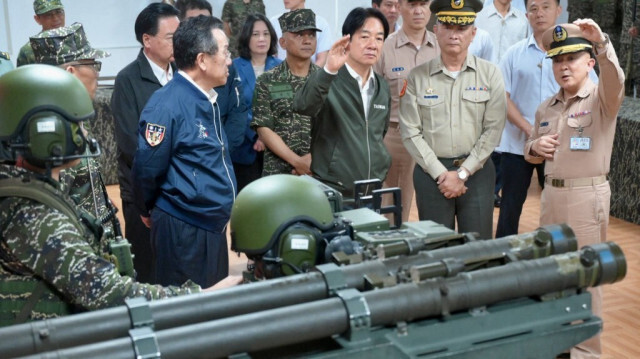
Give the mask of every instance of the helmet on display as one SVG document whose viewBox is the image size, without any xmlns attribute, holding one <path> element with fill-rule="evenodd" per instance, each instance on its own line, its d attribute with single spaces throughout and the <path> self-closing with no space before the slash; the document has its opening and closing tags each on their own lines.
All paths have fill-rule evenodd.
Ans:
<svg viewBox="0 0 640 359">
<path fill-rule="evenodd" d="M 239 193 L 232 210 L 230 223 L 232 243 L 231 248 L 235 251 L 244 253 L 251 259 L 277 263 L 278 270 L 281 267 L 281 274 L 290 274 L 306 271 L 315 266 L 323 231 L 332 227 L 334 218 L 327 196 L 318 186 L 309 181 L 297 176 L 283 174 L 264 177 L 249 184 Z M 273 275 L 280 271 L 272 268 L 269 272 Z"/>
<path fill-rule="evenodd" d="M 73 75 L 57 67 L 48 65 L 28 65 L 13 70 L 0 77 L 0 143 L 4 150 L 0 152 L 1 160 L 14 161 L 16 153 L 21 154 L 28 163 L 41 168 L 58 166 L 78 158 L 98 155 L 99 151 L 94 139 L 90 143 L 86 138 L 80 123 L 92 118 L 94 114 L 93 103 L 84 85 Z M 90 145 L 92 154 L 85 154 L 86 144 Z"/>
</svg>

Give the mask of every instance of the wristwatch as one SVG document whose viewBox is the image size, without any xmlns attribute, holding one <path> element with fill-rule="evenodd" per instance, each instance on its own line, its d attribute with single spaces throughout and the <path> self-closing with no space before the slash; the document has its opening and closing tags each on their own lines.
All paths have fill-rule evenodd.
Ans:
<svg viewBox="0 0 640 359">
<path fill-rule="evenodd" d="M 469 173 L 463 168 L 459 168 L 457 171 L 457 175 L 460 180 L 464 182 L 468 179 L 469 175 Z"/>
<path fill-rule="evenodd" d="M 609 36 L 605 32 L 604 36 L 605 38 L 606 39 L 600 42 L 594 42 L 594 46 L 597 51 L 600 52 L 606 48 L 607 44 L 609 44 L 610 40 Z"/>
</svg>

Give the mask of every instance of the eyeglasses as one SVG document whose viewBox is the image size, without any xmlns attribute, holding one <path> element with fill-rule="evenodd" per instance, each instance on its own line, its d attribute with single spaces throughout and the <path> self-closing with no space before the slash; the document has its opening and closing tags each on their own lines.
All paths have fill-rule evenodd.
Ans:
<svg viewBox="0 0 640 359">
<path fill-rule="evenodd" d="M 96 72 L 100 72 L 101 70 L 102 63 L 99 61 L 87 62 L 83 62 L 75 61 L 77 62 L 73 62 L 67 63 L 67 65 L 72 66 L 91 66 Z"/>
</svg>

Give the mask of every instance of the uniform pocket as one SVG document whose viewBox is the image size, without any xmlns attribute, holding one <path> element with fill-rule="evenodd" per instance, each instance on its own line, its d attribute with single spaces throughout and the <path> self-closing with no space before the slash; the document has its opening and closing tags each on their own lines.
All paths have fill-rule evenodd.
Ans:
<svg viewBox="0 0 640 359">
<path fill-rule="evenodd" d="M 464 102 L 463 105 L 470 109 L 475 108 L 475 113 L 479 114 L 483 114 L 486 108 L 486 104 L 490 98 L 490 92 L 486 91 L 464 91 L 462 98 Z M 465 121 L 470 122 L 475 124 L 478 123 L 478 119 L 472 116 L 468 118 L 464 118 Z"/>
<path fill-rule="evenodd" d="M 437 131 L 441 128 L 448 125 L 448 117 L 446 116 L 445 101 L 444 96 L 430 95 L 424 95 L 424 96 L 417 98 L 417 102 L 420 115 L 425 131 Z"/>
<path fill-rule="evenodd" d="M 583 115 L 582 115 L 575 117 L 569 117 L 567 120 L 567 125 L 572 128 L 585 128 L 591 126 L 593 119 L 591 113 Z"/>
</svg>

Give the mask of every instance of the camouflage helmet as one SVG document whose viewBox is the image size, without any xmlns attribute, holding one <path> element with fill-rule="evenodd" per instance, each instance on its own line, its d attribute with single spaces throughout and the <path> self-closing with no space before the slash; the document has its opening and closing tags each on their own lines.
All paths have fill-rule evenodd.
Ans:
<svg viewBox="0 0 640 359">
<path fill-rule="evenodd" d="M 85 87 L 75 76 L 59 68 L 46 65 L 26 65 L 11 71 L 0 77 L 0 143 L 4 149 L 9 149 L 10 153 L 2 152 L 3 160 L 15 160 L 14 153 L 19 153 L 31 164 L 42 168 L 59 166 L 74 159 L 87 156 L 84 154 L 87 141 L 79 123 L 93 117 L 94 111 L 93 104 Z"/>
<path fill-rule="evenodd" d="M 59 65 L 74 61 L 86 59 L 96 59 L 110 56 L 110 54 L 103 50 L 92 48 L 83 29 L 83 25 L 79 23 L 74 23 L 72 25 L 44 31 L 30 38 L 30 43 L 34 53 L 36 63 L 55 65 Z"/>
<path fill-rule="evenodd" d="M 230 222 L 232 243 L 231 247 L 234 251 L 243 252 L 249 256 L 264 254 L 275 245 L 278 240 L 278 233 L 293 223 L 299 221 L 306 221 L 318 227 L 326 226 L 333 221 L 333 216 L 329 201 L 324 193 L 318 186 L 297 176 L 281 174 L 264 177 L 249 184 L 239 193 L 232 209 Z"/>
</svg>

